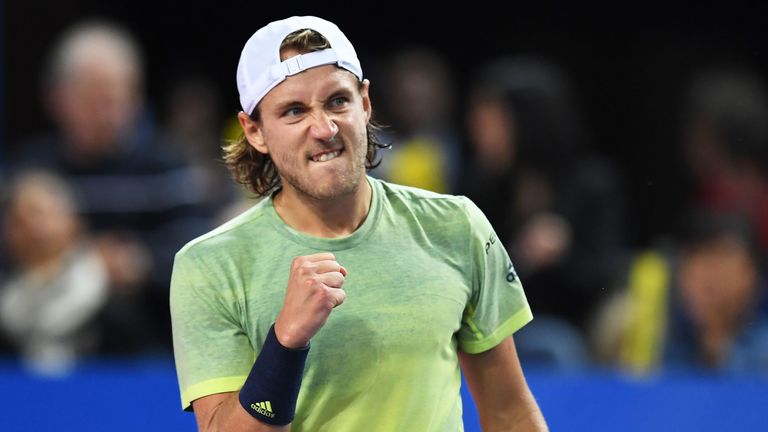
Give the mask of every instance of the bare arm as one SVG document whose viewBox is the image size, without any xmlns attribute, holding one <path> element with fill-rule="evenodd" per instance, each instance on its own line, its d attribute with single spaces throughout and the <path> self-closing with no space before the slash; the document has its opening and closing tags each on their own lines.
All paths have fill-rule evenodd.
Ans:
<svg viewBox="0 0 768 432">
<path fill-rule="evenodd" d="M 217 432 L 221 431 L 232 432 L 290 432 L 290 425 L 282 426 L 272 426 L 259 421 L 246 412 L 239 403 L 237 392 L 229 392 L 209 395 L 193 401 L 199 432 Z"/>
<path fill-rule="evenodd" d="M 525 380 L 512 337 L 509 337 L 497 346 L 488 351 L 478 354 L 469 354 L 459 351 L 459 358 L 462 369 L 478 410 L 483 431 L 488 432 L 503 431 L 540 432 L 548 430 L 542 414 Z"/>
</svg>

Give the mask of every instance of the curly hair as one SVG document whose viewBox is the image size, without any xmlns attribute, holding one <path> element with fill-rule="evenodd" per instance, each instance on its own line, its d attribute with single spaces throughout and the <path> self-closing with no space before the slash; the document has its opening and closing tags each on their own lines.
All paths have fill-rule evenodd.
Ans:
<svg viewBox="0 0 768 432">
<path fill-rule="evenodd" d="M 277 169 L 269 155 L 260 153 L 249 144 L 244 134 L 240 134 L 240 138 L 226 142 L 223 148 L 223 159 L 235 181 L 243 185 L 258 197 L 264 197 L 280 186 L 280 178 Z M 300 53 L 307 53 L 330 48 L 330 44 L 326 38 L 316 31 L 309 29 L 302 29 L 289 34 L 283 41 L 280 47 L 281 52 L 288 49 L 296 50 Z M 379 139 L 378 133 L 382 130 L 383 126 L 372 120 L 366 125 L 367 135 L 367 151 L 365 165 L 366 169 L 370 170 L 378 166 L 380 162 L 377 158 L 378 149 L 389 148 L 389 144 L 382 143 Z M 259 107 L 257 106 L 249 115 L 255 121 L 259 121 Z"/>
</svg>

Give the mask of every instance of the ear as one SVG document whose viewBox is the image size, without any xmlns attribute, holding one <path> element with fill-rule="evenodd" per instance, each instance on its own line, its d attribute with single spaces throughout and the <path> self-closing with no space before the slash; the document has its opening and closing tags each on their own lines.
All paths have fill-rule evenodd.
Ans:
<svg viewBox="0 0 768 432">
<path fill-rule="evenodd" d="M 246 139 L 252 147 L 262 154 L 268 154 L 269 152 L 264 139 L 262 127 L 260 122 L 254 120 L 244 112 L 238 112 L 238 119 Z"/>
<path fill-rule="evenodd" d="M 372 106 L 369 93 L 370 82 L 368 79 L 364 79 L 360 87 L 360 93 L 362 97 L 363 108 L 366 113 L 366 124 L 370 121 L 372 113 Z"/>
</svg>

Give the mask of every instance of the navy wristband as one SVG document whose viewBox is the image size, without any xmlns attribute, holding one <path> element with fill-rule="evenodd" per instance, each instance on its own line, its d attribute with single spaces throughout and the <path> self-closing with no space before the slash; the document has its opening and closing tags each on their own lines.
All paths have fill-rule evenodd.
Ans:
<svg viewBox="0 0 768 432">
<path fill-rule="evenodd" d="M 278 341 L 272 324 L 265 340 L 264 344 L 239 394 L 239 400 L 244 409 L 251 415 L 258 420 L 271 425 L 286 425 L 292 422 L 295 414 L 296 403 L 301 385 L 305 362 L 309 351 L 309 347 L 301 349 L 290 349 L 283 346 Z"/>
</svg>

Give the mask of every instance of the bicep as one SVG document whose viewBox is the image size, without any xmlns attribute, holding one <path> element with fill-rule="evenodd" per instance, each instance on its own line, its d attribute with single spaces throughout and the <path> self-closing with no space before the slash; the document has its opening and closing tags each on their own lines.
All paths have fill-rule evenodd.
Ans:
<svg viewBox="0 0 768 432">
<path fill-rule="evenodd" d="M 527 385 L 516 351 L 513 339 L 510 335 L 494 348 L 477 354 L 459 353 L 461 367 L 477 408 L 483 430 L 511 430 L 516 427 L 522 430 L 547 430 L 540 415 L 537 404 Z M 528 424 L 534 427 L 528 429 Z"/>
<path fill-rule="evenodd" d="M 518 397 L 528 392 L 528 388 L 517 354 L 513 339 L 510 335 L 494 348 L 478 354 L 470 354 L 460 351 L 459 356 L 460 363 L 468 385 L 477 403 L 491 403 L 493 399 L 503 396 Z"/>
</svg>

